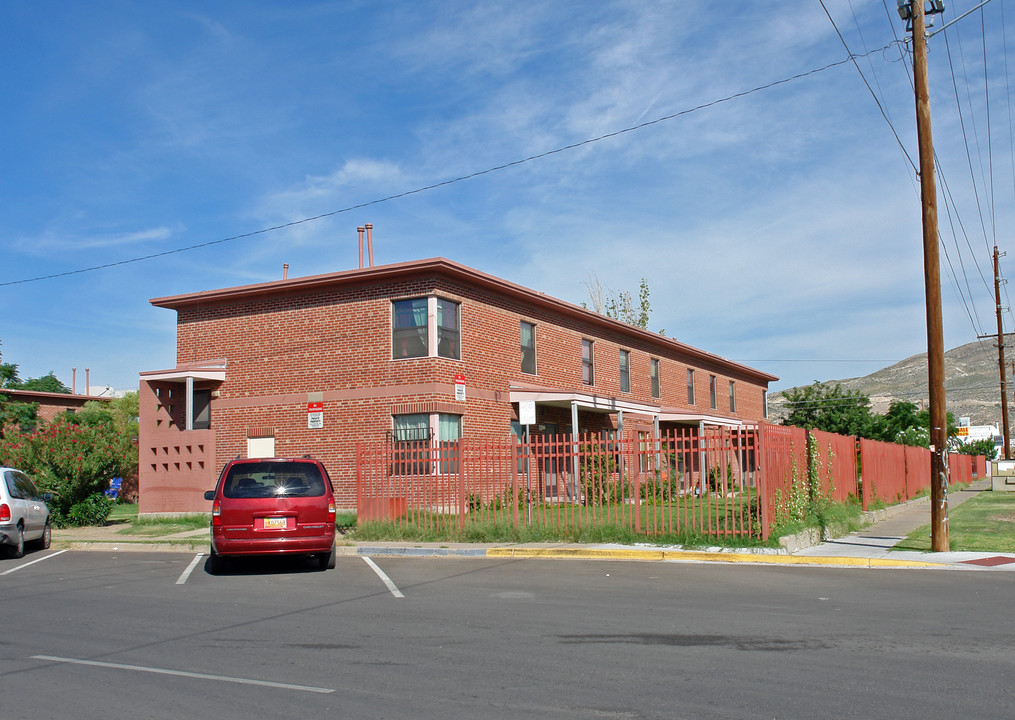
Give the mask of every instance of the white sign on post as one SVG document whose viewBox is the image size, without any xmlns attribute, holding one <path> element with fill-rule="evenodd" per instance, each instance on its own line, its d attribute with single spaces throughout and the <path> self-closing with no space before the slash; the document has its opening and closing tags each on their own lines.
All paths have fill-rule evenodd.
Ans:
<svg viewBox="0 0 1015 720">
<path fill-rule="evenodd" d="M 522 425 L 532 425 L 536 423 L 535 401 L 519 401 L 519 423 Z"/>
</svg>

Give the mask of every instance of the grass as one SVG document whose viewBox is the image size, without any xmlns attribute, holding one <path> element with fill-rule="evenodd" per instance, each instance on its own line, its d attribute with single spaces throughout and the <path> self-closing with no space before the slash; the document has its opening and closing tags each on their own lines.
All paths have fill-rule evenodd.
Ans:
<svg viewBox="0 0 1015 720">
<path fill-rule="evenodd" d="M 126 528 L 119 530 L 117 534 L 123 535 L 156 536 L 163 536 L 200 529 L 207 530 L 209 526 L 209 516 L 205 514 L 194 514 L 175 517 L 155 518 L 141 518 L 135 517 Z"/>
<path fill-rule="evenodd" d="M 948 516 L 949 549 L 953 551 L 1003 552 L 1015 552 L 1015 493 L 984 491 L 949 511 Z M 930 525 L 926 524 L 911 533 L 907 538 L 895 546 L 895 550 L 931 551 Z"/>
</svg>

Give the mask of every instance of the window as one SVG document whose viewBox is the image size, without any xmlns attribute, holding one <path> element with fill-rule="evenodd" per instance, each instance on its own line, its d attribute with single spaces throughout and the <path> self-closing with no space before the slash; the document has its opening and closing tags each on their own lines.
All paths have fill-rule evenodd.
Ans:
<svg viewBox="0 0 1015 720">
<path fill-rule="evenodd" d="M 434 355 L 457 360 L 461 359 L 460 304 L 443 298 L 431 297 L 392 301 L 392 359 L 425 357 Z"/>
<path fill-rule="evenodd" d="M 695 404 L 694 381 L 694 370 L 689 368 L 687 370 L 687 390 L 688 404 L 693 406 Z"/>
<path fill-rule="evenodd" d="M 393 301 L 393 358 L 403 358 L 424 357 L 429 354 L 427 304 L 427 298 L 418 298 L 407 300 Z"/>
<path fill-rule="evenodd" d="M 536 374 L 535 330 L 534 324 L 523 321 L 520 324 L 521 366 L 521 371 L 530 374 Z"/>
<path fill-rule="evenodd" d="M 717 409 L 717 381 L 716 376 L 710 374 L 710 409 Z"/>
<path fill-rule="evenodd" d="M 622 392 L 630 392 L 630 351 L 624 350 L 620 350 L 620 388 Z"/>
<path fill-rule="evenodd" d="M 193 390 L 193 403 L 192 426 L 193 430 L 206 430 L 210 428 L 210 412 L 211 390 Z"/>
<path fill-rule="evenodd" d="M 659 359 L 651 359 L 650 364 L 650 369 L 651 391 L 652 397 L 656 398 L 660 397 L 659 363 Z"/>
<path fill-rule="evenodd" d="M 581 341 L 582 353 L 582 382 L 587 385 L 594 385 L 594 367 L 593 344 L 591 340 L 584 339 Z"/>
<path fill-rule="evenodd" d="M 439 356 L 452 359 L 460 359 L 459 303 L 437 297 L 436 301 L 437 317 L 437 344 Z"/>
<path fill-rule="evenodd" d="M 461 435 L 461 415 L 438 413 L 417 413 L 393 416 L 394 467 L 393 472 L 400 475 L 427 475 L 436 473 L 457 473 L 457 448 Z"/>
<path fill-rule="evenodd" d="M 768 411 L 768 405 L 767 390 L 762 390 L 762 395 L 763 417 L 764 419 L 768 419 L 769 416 Z"/>
<path fill-rule="evenodd" d="M 736 412 L 735 391 L 735 382 L 731 380 L 729 383 L 729 398 L 730 412 L 732 413 Z"/>
</svg>

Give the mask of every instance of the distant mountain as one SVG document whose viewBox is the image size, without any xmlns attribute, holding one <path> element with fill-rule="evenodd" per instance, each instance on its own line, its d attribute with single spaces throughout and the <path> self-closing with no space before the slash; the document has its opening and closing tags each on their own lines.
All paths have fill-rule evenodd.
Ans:
<svg viewBox="0 0 1015 720">
<path fill-rule="evenodd" d="M 985 340 L 957 347 L 945 353 L 945 385 L 946 407 L 956 418 L 969 417 L 972 425 L 999 425 L 1001 421 L 1000 383 L 996 342 Z M 843 390 L 858 391 L 871 397 L 872 413 L 885 413 L 893 399 L 915 403 L 920 408 L 928 405 L 928 373 L 926 352 L 911 357 L 864 377 L 823 381 L 829 385 L 841 384 Z M 786 416 L 784 390 L 769 394 L 769 412 L 772 422 L 780 422 Z M 1011 389 L 1013 372 L 1012 363 L 1015 358 L 1015 334 L 1005 335 L 1006 376 Z M 1009 419 L 1015 419 L 1015 404 L 1009 391 Z"/>
</svg>

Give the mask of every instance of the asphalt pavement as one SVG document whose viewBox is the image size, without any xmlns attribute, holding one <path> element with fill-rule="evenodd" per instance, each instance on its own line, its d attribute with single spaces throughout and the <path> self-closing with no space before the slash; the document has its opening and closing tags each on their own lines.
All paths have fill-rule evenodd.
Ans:
<svg viewBox="0 0 1015 720">
<path fill-rule="evenodd" d="M 858 532 L 803 547 L 797 542 L 788 548 L 721 548 L 687 549 L 680 546 L 548 543 L 476 543 L 355 542 L 339 539 L 339 555 L 426 557 L 474 557 L 565 558 L 713 563 L 745 563 L 779 565 L 812 565 L 836 567 L 893 568 L 1015 571 L 1015 553 L 899 551 L 892 549 L 911 532 L 931 522 L 929 498 L 922 498 L 869 514 L 871 525 Z M 123 552 L 128 551 L 208 552 L 208 530 L 202 529 L 161 536 L 124 535 L 129 523 L 121 522 L 98 527 L 72 528 L 53 530 L 53 547 Z M 988 479 L 973 483 L 968 489 L 949 493 L 949 509 L 953 508 L 990 486 Z"/>
</svg>

